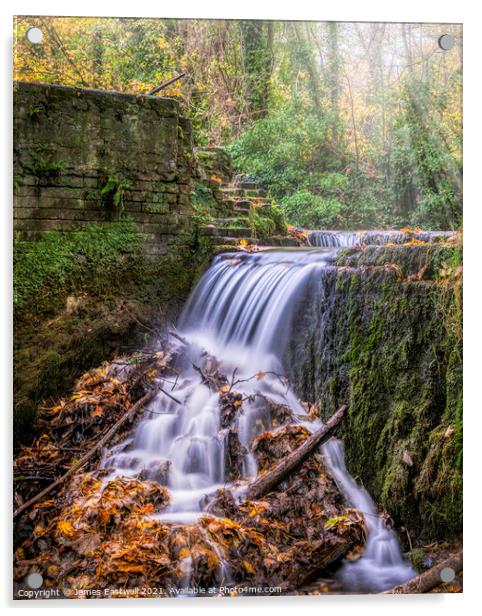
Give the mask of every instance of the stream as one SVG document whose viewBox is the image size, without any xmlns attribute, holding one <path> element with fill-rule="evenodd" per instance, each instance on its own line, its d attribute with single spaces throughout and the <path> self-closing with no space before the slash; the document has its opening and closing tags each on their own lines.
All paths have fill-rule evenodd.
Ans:
<svg viewBox="0 0 482 616">
<path fill-rule="evenodd" d="M 129 439 L 114 448 L 103 462 L 117 475 L 138 476 L 166 485 L 172 494 L 169 508 L 157 516 L 167 523 L 194 524 L 203 513 L 212 494 L 229 483 L 225 465 L 228 432 L 222 428 L 219 413 L 219 393 L 213 391 L 204 383 L 199 367 L 207 351 L 210 362 L 222 362 L 223 371 L 236 381 L 236 390 L 243 394 L 243 413 L 237 418 L 239 439 L 246 452 L 242 464 L 242 480 L 254 478 L 258 471 L 256 460 L 249 447 L 266 422 L 264 396 L 289 407 L 293 413 L 293 422 L 314 431 L 322 425 L 320 421 L 307 421 L 305 408 L 295 393 L 280 376 L 286 373 L 282 360 L 286 346 L 298 329 L 297 301 L 336 256 L 337 247 L 349 246 L 356 234 L 325 232 L 310 239 L 314 244 L 333 248 L 275 249 L 258 252 L 225 253 L 217 256 L 190 296 L 179 321 L 178 332 L 187 342 L 177 361 L 178 377 L 174 394 L 181 405 L 161 391 Z M 406 581 L 417 574 L 402 557 L 396 534 L 386 526 L 368 492 L 358 485 L 346 469 L 342 442 L 333 438 L 321 447 L 326 465 L 347 503 L 363 515 L 367 531 L 366 545 L 361 557 L 356 562 L 344 562 L 336 574 L 346 592 L 378 592 Z M 245 487 L 231 486 L 234 494 L 241 498 Z M 189 577 L 189 563 L 185 562 L 186 576 Z"/>
</svg>

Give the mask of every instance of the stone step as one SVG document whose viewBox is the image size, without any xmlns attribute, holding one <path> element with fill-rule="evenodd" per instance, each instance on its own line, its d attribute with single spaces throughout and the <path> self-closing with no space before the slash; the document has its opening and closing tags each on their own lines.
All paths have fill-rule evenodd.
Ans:
<svg viewBox="0 0 482 616">
<path fill-rule="evenodd" d="M 208 236 L 215 236 L 217 237 L 222 236 L 226 236 L 238 238 L 244 238 L 250 235 L 251 231 L 248 227 L 224 227 L 208 226 L 201 229 L 203 235 Z"/>
<path fill-rule="evenodd" d="M 235 246 L 239 245 L 240 238 L 231 236 L 210 236 L 210 240 L 213 245 L 231 245 Z M 254 238 L 246 237 L 241 239 L 245 239 L 251 244 L 256 244 L 256 240 Z"/>
<path fill-rule="evenodd" d="M 275 236 L 267 239 L 259 240 L 248 237 L 244 237 L 241 239 L 246 239 L 249 243 L 261 247 L 296 247 L 300 246 L 300 242 L 294 238 L 287 236 Z M 210 236 L 210 240 L 213 245 L 228 245 L 239 246 L 240 237 L 230 236 L 220 236 Z"/>
<path fill-rule="evenodd" d="M 226 187 L 221 187 L 219 190 L 225 195 L 229 197 L 238 196 L 244 196 L 244 190 L 230 185 Z"/>
<path fill-rule="evenodd" d="M 241 180 L 236 183 L 236 186 L 242 189 L 246 189 L 255 190 L 260 188 L 259 184 L 255 183 L 257 182 L 245 180 Z"/>
<path fill-rule="evenodd" d="M 250 189 L 243 189 L 244 191 L 245 196 L 252 198 L 256 198 L 261 199 L 267 196 L 267 191 L 264 189 L 257 187 L 258 188 Z"/>
<path fill-rule="evenodd" d="M 249 214 L 249 210 L 251 209 L 251 202 L 249 201 L 243 201 L 242 203 L 238 203 L 232 208 L 233 212 L 238 212 L 242 214 Z"/>
<path fill-rule="evenodd" d="M 249 220 L 248 216 L 244 215 L 240 215 L 236 217 L 232 217 L 218 218 L 213 219 L 213 223 L 217 226 L 224 227 L 233 227 L 240 226 Z"/>
<path fill-rule="evenodd" d="M 251 199 L 263 199 L 267 197 L 267 190 L 260 188 L 248 189 L 237 187 L 230 186 L 226 187 L 220 187 L 219 192 L 229 197 L 248 197 Z"/>
</svg>

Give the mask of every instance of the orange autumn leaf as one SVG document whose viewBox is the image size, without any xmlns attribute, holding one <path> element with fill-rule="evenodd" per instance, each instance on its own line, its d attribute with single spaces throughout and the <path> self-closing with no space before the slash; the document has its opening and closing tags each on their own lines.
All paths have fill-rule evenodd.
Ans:
<svg viewBox="0 0 482 616">
<path fill-rule="evenodd" d="M 64 535 L 67 537 L 71 537 L 75 536 L 76 532 L 71 522 L 67 520 L 60 520 L 57 525 L 57 529 Z"/>
<path fill-rule="evenodd" d="M 93 417 L 98 417 L 103 415 L 104 414 L 104 410 L 102 407 L 98 406 L 96 406 L 96 408 L 92 411 L 90 412 L 90 416 Z"/>
<path fill-rule="evenodd" d="M 178 560 L 182 560 L 186 558 L 190 557 L 190 549 L 187 547 L 183 547 L 179 552 L 178 558 L 180 559 Z"/>
</svg>

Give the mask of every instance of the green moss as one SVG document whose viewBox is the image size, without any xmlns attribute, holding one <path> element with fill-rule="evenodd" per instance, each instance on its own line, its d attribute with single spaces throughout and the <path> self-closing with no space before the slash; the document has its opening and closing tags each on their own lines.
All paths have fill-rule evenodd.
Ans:
<svg viewBox="0 0 482 616">
<path fill-rule="evenodd" d="M 63 233 L 55 231 L 47 233 L 38 242 L 16 241 L 14 271 L 15 301 L 14 378 L 14 427 L 16 442 L 24 442 L 33 436 L 38 406 L 48 406 L 54 399 L 66 392 L 81 373 L 117 354 L 132 351 L 157 338 L 156 330 L 171 316 L 175 316 L 188 295 L 194 274 L 192 256 L 188 251 L 178 250 L 170 256 L 146 259 L 143 254 L 144 238 L 134 223 L 126 221 L 100 224 Z"/>
<path fill-rule="evenodd" d="M 131 186 L 130 181 L 124 178 L 120 178 L 112 176 L 109 176 L 102 185 L 100 192 L 102 202 L 105 207 L 113 209 L 121 214 L 124 210 L 124 194 Z"/>
<path fill-rule="evenodd" d="M 53 231 L 45 233 L 39 241 L 15 240 L 14 245 L 14 262 L 13 275 L 14 291 L 13 298 L 17 317 L 29 311 L 38 314 L 46 313 L 58 307 L 57 299 L 63 300 L 64 296 L 79 289 L 88 290 L 95 287 L 97 291 L 110 289 L 139 258 L 145 237 L 139 233 L 136 224 L 128 221 L 108 224 L 93 224 L 80 229 L 74 229 L 67 232 Z"/>
<path fill-rule="evenodd" d="M 408 553 L 408 557 L 412 565 L 416 571 L 421 572 L 423 568 L 423 564 L 425 557 L 425 551 L 421 548 L 414 548 Z"/>
<path fill-rule="evenodd" d="M 253 237 L 261 239 L 265 239 L 272 235 L 283 234 L 287 233 L 287 226 L 283 211 L 276 205 L 265 206 L 259 207 L 252 204 L 249 211 L 249 223 Z"/>
<path fill-rule="evenodd" d="M 441 246 L 405 247 L 404 251 L 387 248 L 350 252 L 344 256 L 350 266 L 326 273 L 326 296 L 317 308 L 316 318 L 310 322 L 322 323 L 300 338 L 296 372 L 301 394 L 307 399 L 319 401 L 325 418 L 344 402 L 349 404 L 348 414 L 342 426 L 348 469 L 360 478 L 372 495 L 399 524 L 404 524 L 419 541 L 427 541 L 449 537 L 460 532 L 462 521 L 462 328 L 460 264 L 460 247 Z M 424 280 L 405 278 L 426 263 Z M 451 263 L 450 274 L 440 278 L 439 268 Z M 311 384 L 298 375 L 304 371 L 310 375 Z M 402 276 L 392 267 L 394 263 L 406 271 Z"/>
<path fill-rule="evenodd" d="M 58 392 L 58 386 L 61 367 L 61 356 L 57 352 L 49 350 L 40 358 L 39 365 L 37 388 L 40 397 L 55 396 Z"/>
</svg>

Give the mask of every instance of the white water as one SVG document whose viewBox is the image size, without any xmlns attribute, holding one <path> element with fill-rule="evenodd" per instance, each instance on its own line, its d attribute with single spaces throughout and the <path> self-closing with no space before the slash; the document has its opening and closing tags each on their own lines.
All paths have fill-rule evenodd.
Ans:
<svg viewBox="0 0 482 616">
<path fill-rule="evenodd" d="M 372 245 L 386 245 L 387 243 L 400 244 L 407 242 L 408 240 L 415 239 L 425 242 L 433 241 L 439 238 L 446 238 L 452 234 L 448 231 L 422 231 L 411 233 L 403 233 L 397 230 L 357 231 L 359 232 L 347 231 L 317 230 L 308 233 L 308 243 L 312 246 L 329 248 L 334 247 L 343 248 L 350 247 L 361 244 Z"/>
<path fill-rule="evenodd" d="M 287 405 L 294 413 L 293 421 L 304 424 L 312 431 L 321 423 L 304 421 L 305 410 L 295 394 L 277 375 L 283 373 L 281 360 L 285 346 L 297 330 L 296 311 L 297 301 L 314 278 L 320 278 L 322 271 L 334 256 L 333 251 L 315 249 L 238 253 L 218 256 L 192 293 L 180 320 L 179 330 L 188 342 L 187 348 L 180 348 L 180 358 L 176 367 L 179 373 L 173 394 L 182 404 L 177 403 L 161 392 L 150 406 L 132 439 L 119 445 L 103 462 L 104 467 L 115 468 L 114 472 L 158 481 L 168 486 L 171 492 L 170 508 L 158 517 L 171 522 L 192 523 L 202 512 L 206 497 L 226 483 L 225 463 L 226 431 L 221 429 L 218 406 L 219 396 L 202 383 L 199 367 L 205 375 L 214 372 L 218 361 L 222 361 L 222 372 L 236 381 L 235 390 L 253 398 L 243 402 L 243 412 L 237 420 L 240 443 L 247 448 L 255 435 L 270 428 L 263 393 L 275 402 Z M 368 494 L 357 486 L 346 470 L 341 443 L 333 440 L 324 446 L 324 452 L 331 472 L 349 503 L 363 512 L 368 530 L 367 549 L 358 563 L 344 565 L 343 578 L 347 589 L 380 590 L 409 579 L 415 574 L 402 560 L 395 534 L 384 527 Z M 257 474 L 254 456 L 248 452 L 244 460 L 243 475 L 246 479 Z M 260 380 L 254 376 L 261 371 L 266 374 Z"/>
<path fill-rule="evenodd" d="M 367 530 L 367 540 L 364 552 L 358 561 L 345 563 L 341 569 L 339 575 L 346 588 L 353 591 L 366 592 L 379 592 L 405 582 L 417 574 L 402 557 L 395 532 L 387 528 L 383 519 L 377 512 L 375 505 L 368 492 L 357 484 L 347 471 L 344 458 L 343 445 L 337 439 L 330 439 L 322 448 L 327 465 L 340 490 L 352 507 L 358 510 L 363 514 Z"/>
</svg>

